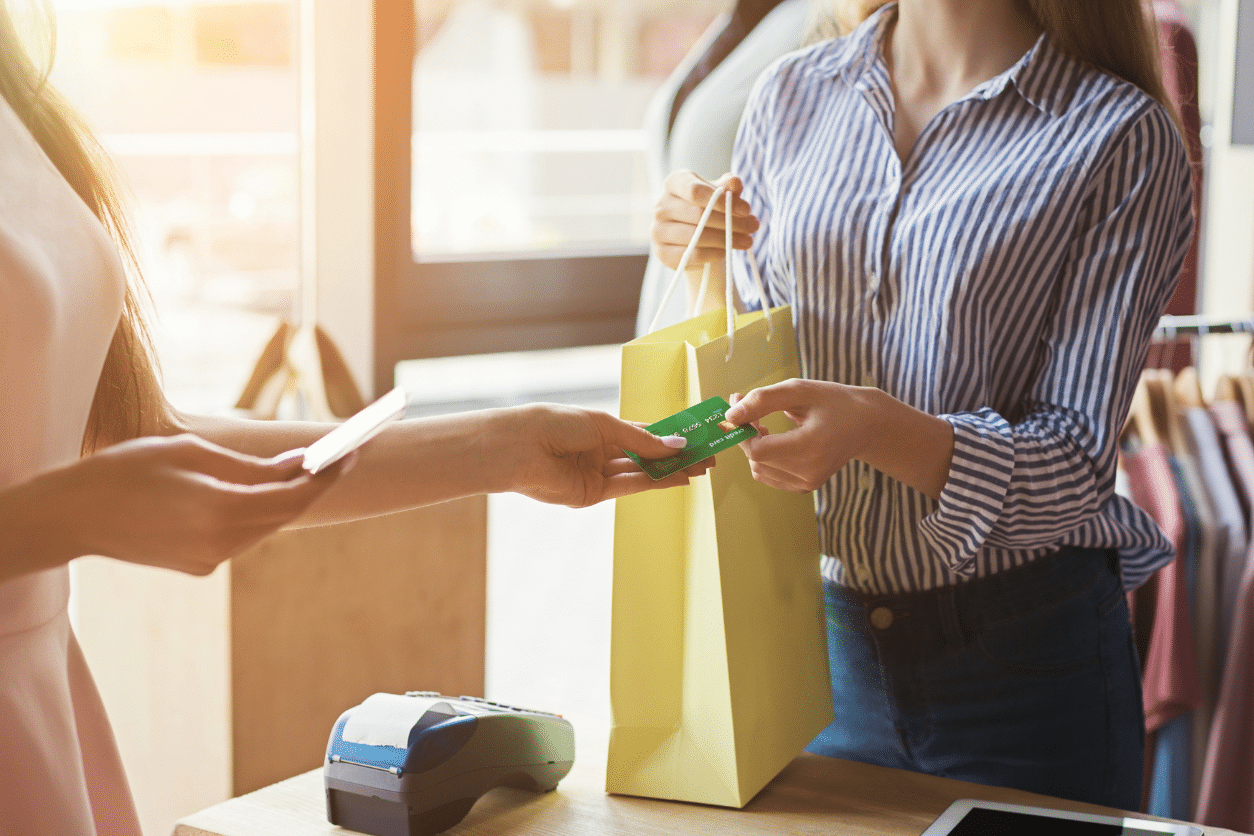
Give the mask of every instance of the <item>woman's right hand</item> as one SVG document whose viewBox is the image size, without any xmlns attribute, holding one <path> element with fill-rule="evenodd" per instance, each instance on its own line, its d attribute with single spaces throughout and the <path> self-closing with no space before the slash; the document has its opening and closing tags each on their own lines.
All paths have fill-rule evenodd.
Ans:
<svg viewBox="0 0 1254 836">
<path fill-rule="evenodd" d="M 21 546 L 27 559 L 52 566 L 83 555 L 100 555 L 205 576 L 223 562 L 301 515 L 345 470 L 350 457 L 314 477 L 302 471 L 299 450 L 268 460 L 237 453 L 189 434 L 170 437 L 147 437 L 121 443 L 0 492 L 0 519 L 12 526 L 6 534 L 6 557 L 21 559 L 10 547 Z M 21 573 L 17 566 L 8 565 L 3 576 Z M 17 543 L 7 535 L 21 533 Z"/>
<path fill-rule="evenodd" d="M 734 195 L 732 214 L 733 248 L 748 249 L 752 244 L 752 235 L 759 229 L 759 221 L 753 216 L 751 207 L 740 195 L 744 185 L 738 177 L 727 173 L 712 185 L 690 171 L 681 170 L 673 173 L 666 179 L 662 195 L 656 204 L 651 236 L 655 251 L 660 261 L 673 270 L 677 268 L 683 253 L 691 239 L 701 216 L 716 187 L 725 185 Z M 726 220 L 723 200 L 719 199 L 688 263 L 693 266 L 722 260 L 724 256 Z"/>
</svg>

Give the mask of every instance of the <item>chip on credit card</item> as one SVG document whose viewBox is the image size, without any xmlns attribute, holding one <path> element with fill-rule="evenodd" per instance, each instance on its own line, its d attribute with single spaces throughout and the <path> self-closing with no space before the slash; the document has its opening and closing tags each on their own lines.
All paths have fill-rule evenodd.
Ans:
<svg viewBox="0 0 1254 836">
<path fill-rule="evenodd" d="M 674 455 L 661 459 L 643 459 L 632 453 L 627 453 L 653 480 L 660 480 L 714 455 L 723 449 L 756 436 L 757 432 L 751 425 L 735 426 L 725 420 L 725 413 L 731 407 L 722 397 L 713 397 L 646 427 L 649 432 L 658 436 L 678 435 L 687 439 L 686 447 Z"/>
</svg>

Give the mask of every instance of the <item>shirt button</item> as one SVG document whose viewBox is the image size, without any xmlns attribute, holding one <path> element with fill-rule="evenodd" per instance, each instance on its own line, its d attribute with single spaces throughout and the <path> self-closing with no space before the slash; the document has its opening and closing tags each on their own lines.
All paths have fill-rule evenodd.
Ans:
<svg viewBox="0 0 1254 836">
<path fill-rule="evenodd" d="M 871 613 L 870 617 L 871 625 L 880 630 L 885 630 L 892 626 L 894 619 L 893 613 L 886 607 L 876 607 Z"/>
<path fill-rule="evenodd" d="M 872 274 L 868 280 L 868 291 L 873 294 L 878 292 L 880 281 L 878 275 Z"/>
<path fill-rule="evenodd" d="M 864 471 L 859 474 L 858 483 L 859 490 L 866 491 L 871 490 L 872 484 L 872 479 L 871 475 L 868 471 Z"/>
</svg>

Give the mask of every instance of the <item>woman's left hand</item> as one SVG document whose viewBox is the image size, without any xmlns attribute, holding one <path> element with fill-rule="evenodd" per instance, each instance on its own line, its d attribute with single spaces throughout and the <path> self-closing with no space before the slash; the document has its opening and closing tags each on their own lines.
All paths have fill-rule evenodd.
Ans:
<svg viewBox="0 0 1254 836">
<path fill-rule="evenodd" d="M 551 404 L 535 404 L 518 409 L 516 454 L 520 457 L 516 479 L 509 489 L 545 502 L 580 507 L 649 489 L 687 485 L 690 477 L 703 474 L 714 462 L 711 458 L 660 481 L 654 481 L 623 453 L 628 450 L 645 458 L 665 458 L 683 449 L 671 446 L 638 425 L 620 420 L 607 413 Z"/>
<path fill-rule="evenodd" d="M 756 389 L 742 397 L 734 395 L 725 419 L 737 425 L 755 423 L 771 413 L 783 412 L 798 426 L 783 433 L 762 434 L 740 444 L 749 460 L 753 476 L 758 481 L 773 487 L 794 492 L 808 492 L 817 489 L 852 459 L 860 456 L 869 441 L 872 411 L 869 394 L 875 390 L 822 381 L 793 379 Z"/>
</svg>

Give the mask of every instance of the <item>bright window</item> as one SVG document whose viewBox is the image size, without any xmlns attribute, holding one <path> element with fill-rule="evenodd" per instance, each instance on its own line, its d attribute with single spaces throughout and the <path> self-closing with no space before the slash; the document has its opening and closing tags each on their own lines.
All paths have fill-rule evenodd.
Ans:
<svg viewBox="0 0 1254 836">
<path fill-rule="evenodd" d="M 421 259 L 459 254 L 646 245 L 652 196 L 645 169 L 646 136 L 642 128 L 646 108 L 657 87 L 716 16 L 729 6 L 727 0 L 628 2 L 620 0 L 523 0 L 519 3 L 484 0 L 414 0 L 419 40 L 415 64 L 412 221 L 414 249 Z"/>
<path fill-rule="evenodd" d="M 118 161 L 134 197 L 133 211 L 157 316 L 155 331 L 168 394 L 177 407 L 215 412 L 233 404 L 258 353 L 279 319 L 290 316 L 298 282 L 298 57 L 296 0 L 57 0 L 58 46 L 52 81 L 76 103 Z M 728 0 L 521 0 L 416 0 L 419 47 L 414 76 L 415 113 L 412 230 L 418 258 L 646 245 L 652 198 L 644 169 L 645 137 L 641 125 L 650 96 Z"/>
<path fill-rule="evenodd" d="M 57 0 L 57 50 L 52 82 L 76 104 L 117 162 L 132 195 L 132 215 L 139 236 L 147 281 L 158 310 L 154 330 L 168 394 L 176 406 L 197 411 L 218 411 L 233 404 L 259 351 L 280 318 L 290 314 L 297 281 L 298 251 L 297 157 L 298 87 L 295 0 L 129 2 L 125 0 Z"/>
</svg>

